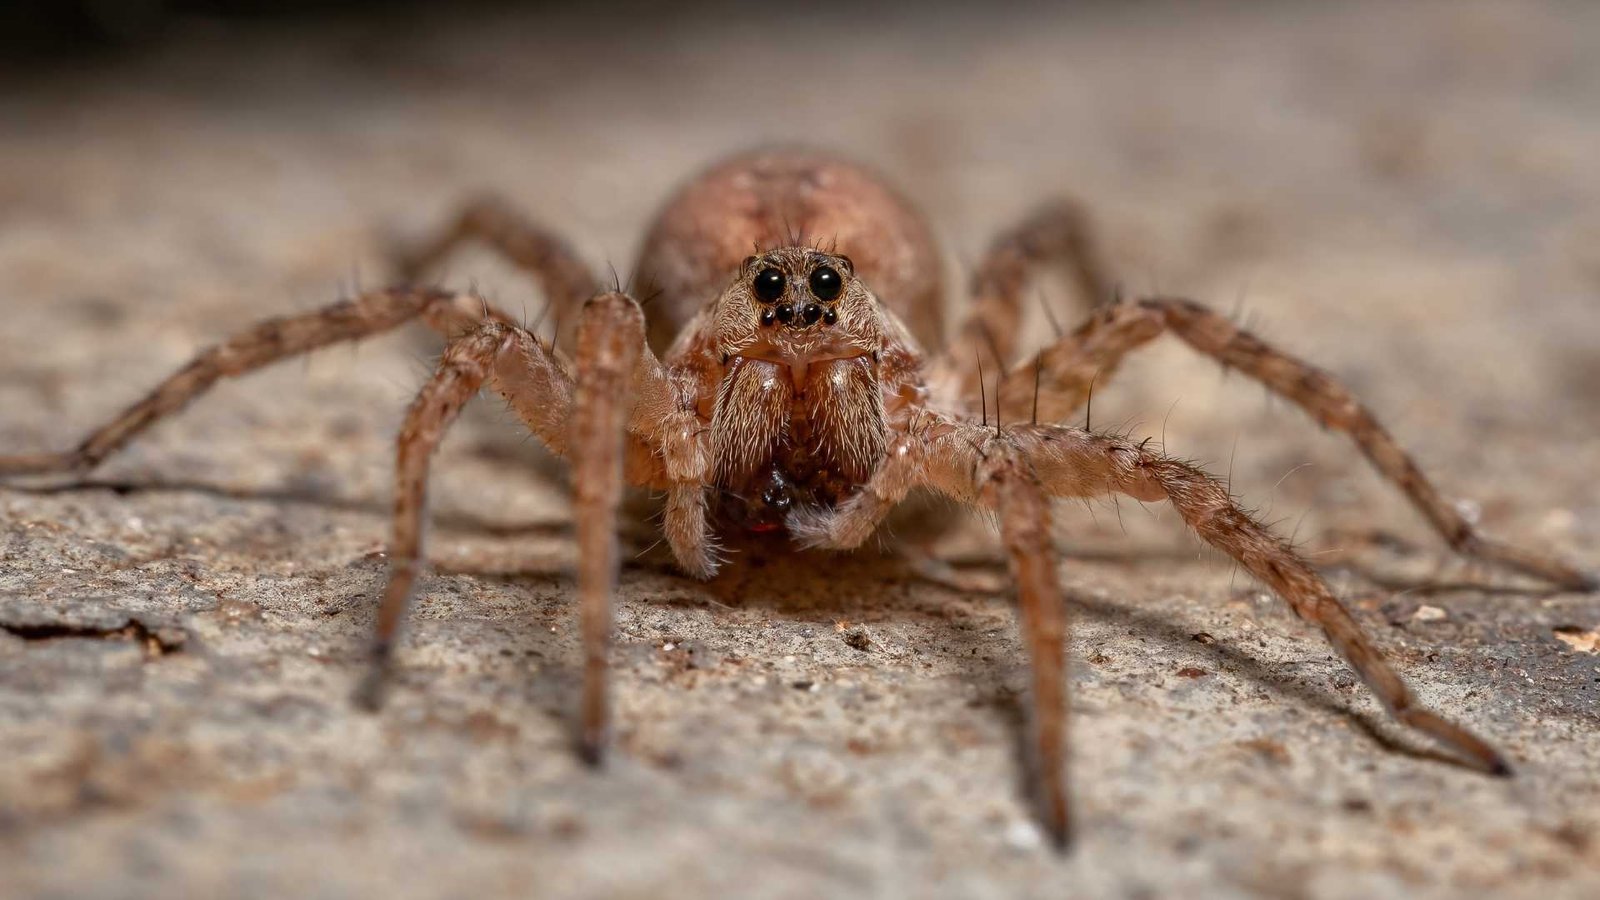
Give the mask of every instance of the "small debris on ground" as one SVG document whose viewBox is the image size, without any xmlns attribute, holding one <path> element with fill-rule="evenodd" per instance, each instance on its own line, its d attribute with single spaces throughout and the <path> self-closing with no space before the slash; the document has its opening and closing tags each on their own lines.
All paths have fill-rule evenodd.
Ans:
<svg viewBox="0 0 1600 900">
<path fill-rule="evenodd" d="M 1290 761 L 1291 757 L 1285 745 L 1278 741 L 1266 738 L 1257 738 L 1238 742 L 1237 746 L 1241 749 L 1252 752 L 1264 760 L 1276 765 L 1287 765 Z"/>
<path fill-rule="evenodd" d="M 1600 653 L 1600 627 L 1586 630 L 1576 626 L 1564 626 L 1553 629 L 1554 636 L 1577 652 L 1594 653 Z"/>
<path fill-rule="evenodd" d="M 1008 846 L 1018 851 L 1030 851 L 1038 849 L 1043 843 L 1043 837 L 1037 826 L 1030 821 L 1018 819 L 1011 822 L 1005 830 L 1005 841 Z"/>
<path fill-rule="evenodd" d="M 873 642 L 870 635 L 864 626 L 856 626 L 842 631 L 842 637 L 846 644 L 857 650 L 865 652 L 869 650 Z"/>
</svg>

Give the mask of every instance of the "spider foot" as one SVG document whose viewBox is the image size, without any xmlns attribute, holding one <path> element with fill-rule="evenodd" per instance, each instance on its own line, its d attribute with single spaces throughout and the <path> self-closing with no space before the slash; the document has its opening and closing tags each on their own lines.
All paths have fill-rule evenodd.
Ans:
<svg viewBox="0 0 1600 900">
<path fill-rule="evenodd" d="M 593 768 L 600 768 L 604 766 L 607 754 L 608 742 L 603 732 L 596 734 L 591 733 L 586 729 L 578 742 L 578 755 L 585 764 Z"/>
<path fill-rule="evenodd" d="M 390 685 L 392 670 L 390 648 L 386 642 L 375 646 L 372 654 L 373 658 L 369 668 L 353 692 L 352 701 L 358 708 L 370 713 L 376 713 L 381 709 L 387 697 Z"/>
</svg>

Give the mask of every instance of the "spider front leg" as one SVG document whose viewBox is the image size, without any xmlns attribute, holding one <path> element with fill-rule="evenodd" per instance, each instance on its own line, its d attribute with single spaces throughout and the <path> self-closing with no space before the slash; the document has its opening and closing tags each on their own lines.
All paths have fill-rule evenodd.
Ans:
<svg viewBox="0 0 1600 900">
<path fill-rule="evenodd" d="M 1198 468 L 1147 449 L 1146 445 L 1068 427 L 1022 426 L 1006 430 L 1007 440 L 1025 455 L 1045 490 L 1055 497 L 1094 497 L 1116 492 L 1147 501 L 1167 499 L 1186 522 L 1205 542 L 1229 555 L 1281 597 L 1298 617 L 1319 627 L 1333 647 L 1361 677 L 1393 717 L 1447 747 L 1478 769 L 1497 775 L 1510 775 L 1509 764 L 1481 738 L 1422 707 L 1396 672 L 1315 570 L 1284 541 L 1239 507 L 1218 480 Z"/>
<path fill-rule="evenodd" d="M 522 329 L 491 324 L 450 344 L 439 367 L 409 410 L 398 441 L 394 534 L 390 575 L 377 620 L 372 668 L 356 696 L 368 709 L 380 705 L 391 673 L 392 651 L 422 566 L 428 460 L 465 403 L 481 386 L 492 383 L 540 440 L 572 463 L 579 556 L 578 574 L 585 685 L 580 710 L 580 746 L 585 758 L 596 763 L 603 757 L 609 724 L 608 686 L 611 603 L 618 566 L 616 515 L 624 482 L 659 485 L 704 476 L 693 468 L 703 455 L 696 443 L 699 434 L 656 358 L 645 348 L 643 314 L 632 299 L 616 293 L 597 296 L 583 306 L 578 332 L 575 380 L 534 336 Z"/>
<path fill-rule="evenodd" d="M 898 435 L 876 472 L 859 491 L 833 512 L 799 512 L 789 518 L 789 531 L 805 546 L 847 549 L 860 545 L 912 488 L 923 482 L 965 501 L 979 504 L 996 515 L 1017 592 L 1022 634 L 1031 662 L 1031 702 L 1029 750 L 1035 803 L 1041 819 L 1058 848 L 1070 840 L 1070 813 L 1065 775 L 1067 702 L 1064 690 L 1066 611 L 1054 558 L 1048 497 L 1026 457 L 988 428 L 973 436 L 985 448 L 972 458 L 963 479 L 952 479 L 937 455 L 943 443 L 962 428 L 943 422 Z"/>
<path fill-rule="evenodd" d="M 607 293 L 590 300 L 583 308 L 577 334 L 577 376 L 571 435 L 576 516 L 578 520 L 580 617 L 584 651 L 584 682 L 581 708 L 580 749 L 586 761 L 600 763 L 609 742 L 609 656 L 613 597 L 618 573 L 617 513 L 625 481 L 668 488 L 667 538 L 681 566 L 690 574 L 708 578 L 712 570 L 706 540 L 705 507 L 688 501 L 703 494 L 710 463 L 704 432 L 691 399 L 682 395 L 646 343 L 645 318 L 638 303 L 623 293 Z"/>
<path fill-rule="evenodd" d="M 1093 384 L 1104 384 L 1124 357 L 1169 331 L 1197 350 L 1260 381 L 1266 388 L 1298 405 L 1322 425 L 1346 433 L 1384 478 L 1395 484 L 1455 551 L 1574 590 L 1600 590 L 1600 576 L 1580 570 L 1562 559 L 1487 539 L 1451 503 L 1445 499 L 1367 407 L 1331 375 L 1275 348 L 1200 303 L 1176 298 L 1151 298 L 1135 302 L 1112 304 L 1098 309 L 1078 329 L 1008 372 L 1000 387 L 1000 415 L 1008 420 L 1062 421 L 1083 405 Z"/>
<path fill-rule="evenodd" d="M 1035 777 L 1045 822 L 1059 840 L 1066 840 L 1068 819 L 1062 764 L 1067 709 L 1062 689 L 1064 613 L 1049 534 L 1049 499 L 1090 498 L 1119 492 L 1142 501 L 1170 500 L 1188 525 L 1206 542 L 1229 555 L 1283 598 L 1298 617 L 1318 626 L 1335 649 L 1362 678 L 1393 717 L 1459 754 L 1471 766 L 1496 775 L 1510 775 L 1508 763 L 1480 737 L 1424 708 L 1319 575 L 1283 541 L 1241 509 L 1217 480 L 1196 468 L 1124 440 L 1069 427 L 1031 425 L 995 427 L 935 419 L 898 438 L 885 462 L 857 494 L 832 512 L 797 515 L 789 527 L 806 545 L 843 548 L 859 545 L 913 487 L 924 486 L 996 513 L 1018 593 L 1024 637 L 1033 663 L 1032 745 L 1038 766 Z"/>
</svg>

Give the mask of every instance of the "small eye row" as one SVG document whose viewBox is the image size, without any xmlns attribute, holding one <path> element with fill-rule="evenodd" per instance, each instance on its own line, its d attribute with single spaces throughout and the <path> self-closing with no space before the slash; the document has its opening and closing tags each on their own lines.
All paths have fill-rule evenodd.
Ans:
<svg viewBox="0 0 1600 900">
<path fill-rule="evenodd" d="M 837 321 L 837 311 L 811 303 L 802 307 L 786 304 L 761 310 L 762 325 L 771 325 L 777 322 L 789 324 L 798 319 L 808 326 L 820 321 L 830 325 Z M 837 299 L 842 290 L 842 278 L 836 270 L 826 265 L 819 265 L 808 275 L 807 288 L 813 297 L 825 303 Z M 775 303 L 783 297 L 787 286 L 787 278 L 781 270 L 770 266 L 758 271 L 752 282 L 752 289 L 757 299 L 765 303 Z"/>
</svg>

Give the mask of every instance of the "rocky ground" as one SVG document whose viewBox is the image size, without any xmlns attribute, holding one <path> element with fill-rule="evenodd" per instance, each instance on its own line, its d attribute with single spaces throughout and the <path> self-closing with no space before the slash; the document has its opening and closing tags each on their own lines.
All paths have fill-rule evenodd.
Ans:
<svg viewBox="0 0 1600 900">
<path fill-rule="evenodd" d="M 1224 560 L 1201 550 L 1164 507 L 1064 508 L 1058 529 L 1073 614 L 1073 771 L 1081 840 L 1066 859 L 1044 847 L 1018 791 L 1022 660 L 1009 599 L 921 582 L 897 555 L 751 559 L 710 585 L 684 580 L 651 550 L 622 573 L 615 658 L 620 750 L 604 773 L 585 770 L 570 750 L 578 662 L 566 493 L 488 400 L 440 453 L 433 554 L 389 707 L 375 718 L 349 706 L 383 566 L 391 435 L 435 345 L 415 333 L 328 352 L 220 388 L 79 483 L 0 487 L 0 894 L 10 897 L 275 896 L 1594 896 L 1600 892 L 1600 596 L 1560 593 L 1455 560 L 1349 445 L 1251 384 L 1164 342 L 1095 393 L 1095 422 L 1162 438 L 1173 451 L 1205 460 L 1306 548 L 1428 702 L 1490 737 L 1516 761 L 1518 778 L 1493 781 L 1437 760 L 1391 723 L 1323 641 Z M 317 307 L 357 280 L 381 280 L 386 243 L 443 220 L 463 194 L 490 186 L 568 233 L 596 267 L 626 269 L 645 220 L 673 182 L 719 155 L 764 140 L 803 138 L 885 167 L 937 222 L 957 282 L 994 232 L 1043 198 L 1067 192 L 1093 208 L 1128 290 L 1186 293 L 1238 313 L 1272 340 L 1327 367 L 1368 400 L 1430 473 L 1498 535 L 1600 567 L 1600 179 L 1600 7 L 1477 2 L 1193 7 L 1090 5 L 1029 13 L 696 14 L 658 20 L 509 13 L 250 29 L 193 23 L 159 51 L 17 81 L 0 98 L 0 449 L 63 448 L 207 344 L 260 316 Z M 510 309 L 537 308 L 537 293 L 494 259 L 465 254 L 446 280 L 476 281 Z M 985 528 L 970 524 L 946 544 L 975 578 L 1000 575 Z M 1064 285 L 1043 284 L 1058 310 L 1072 305 Z"/>
</svg>

